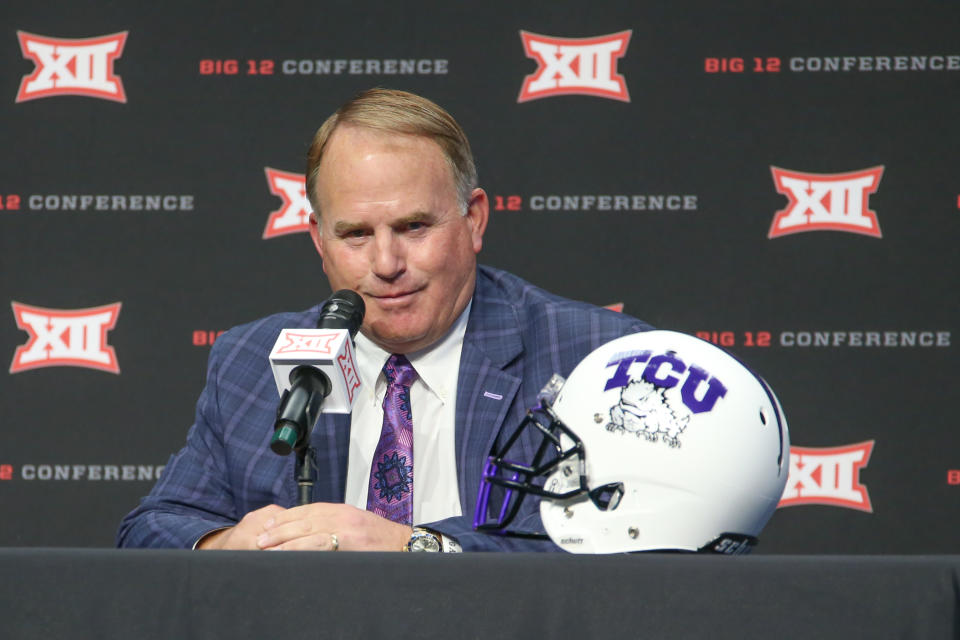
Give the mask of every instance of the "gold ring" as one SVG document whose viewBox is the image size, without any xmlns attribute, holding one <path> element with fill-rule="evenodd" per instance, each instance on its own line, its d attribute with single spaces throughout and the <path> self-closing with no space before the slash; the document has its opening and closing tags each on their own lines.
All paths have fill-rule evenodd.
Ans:
<svg viewBox="0 0 960 640">
<path fill-rule="evenodd" d="M 331 551 L 338 551 L 339 547 L 339 541 L 337 535 L 331 532 L 330 535 Z"/>
</svg>

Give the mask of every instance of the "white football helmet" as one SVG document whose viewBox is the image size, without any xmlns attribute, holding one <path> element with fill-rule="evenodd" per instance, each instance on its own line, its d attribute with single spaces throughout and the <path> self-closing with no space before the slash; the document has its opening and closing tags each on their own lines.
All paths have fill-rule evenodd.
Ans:
<svg viewBox="0 0 960 640">
<path fill-rule="evenodd" d="M 710 551 L 729 554 L 748 552 L 776 508 L 787 480 L 790 448 L 787 424 L 778 400 L 766 383 L 733 357 L 712 344 L 688 335 L 669 331 L 651 331 L 618 338 L 597 349 L 580 362 L 566 381 L 556 375 L 541 394 L 541 403 L 490 458 L 484 472 L 474 525 L 480 530 L 509 535 L 535 535 L 506 530 L 527 494 L 541 496 L 540 517 L 549 537 L 561 548 L 575 553 L 609 553 L 654 550 Z M 500 504 L 490 502 L 496 492 Z"/>
</svg>

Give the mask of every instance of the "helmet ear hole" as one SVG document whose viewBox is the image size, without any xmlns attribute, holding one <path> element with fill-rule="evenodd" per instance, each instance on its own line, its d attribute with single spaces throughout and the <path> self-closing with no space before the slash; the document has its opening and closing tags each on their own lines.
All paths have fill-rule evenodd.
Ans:
<svg viewBox="0 0 960 640">
<path fill-rule="evenodd" d="M 617 508 L 624 493 L 623 483 L 618 482 L 604 485 L 592 489 L 588 494 L 591 500 L 600 511 L 612 511 Z"/>
<path fill-rule="evenodd" d="M 765 426 L 768 424 L 768 420 L 765 409 L 761 407 L 759 411 L 759 415 L 761 423 Z"/>
</svg>

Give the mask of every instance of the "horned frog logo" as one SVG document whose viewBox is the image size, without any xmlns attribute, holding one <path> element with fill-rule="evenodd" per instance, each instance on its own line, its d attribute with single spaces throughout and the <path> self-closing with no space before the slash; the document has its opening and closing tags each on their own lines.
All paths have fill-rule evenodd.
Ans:
<svg viewBox="0 0 960 640">
<path fill-rule="evenodd" d="M 631 379 L 629 383 L 622 388 L 619 403 L 610 409 L 610 420 L 605 427 L 610 432 L 631 433 L 650 442 L 661 440 L 674 449 L 682 446 L 679 437 L 686 428 L 690 418 L 689 414 L 679 417 L 664 394 L 666 389 L 655 385 L 643 379 Z"/>
</svg>

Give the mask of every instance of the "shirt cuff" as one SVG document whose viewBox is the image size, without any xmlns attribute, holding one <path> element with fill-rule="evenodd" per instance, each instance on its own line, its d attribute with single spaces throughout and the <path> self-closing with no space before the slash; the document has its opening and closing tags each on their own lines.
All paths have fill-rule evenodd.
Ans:
<svg viewBox="0 0 960 640">
<path fill-rule="evenodd" d="M 222 527 L 208 531 L 195 541 L 192 547 L 192 550 L 198 550 L 198 545 L 206 538 L 212 534 L 221 531 L 231 528 L 232 527 L 226 526 L 227 527 Z"/>
<path fill-rule="evenodd" d="M 462 553 L 462 547 L 455 539 L 443 534 L 437 533 L 441 541 L 441 551 L 445 553 Z"/>
</svg>

